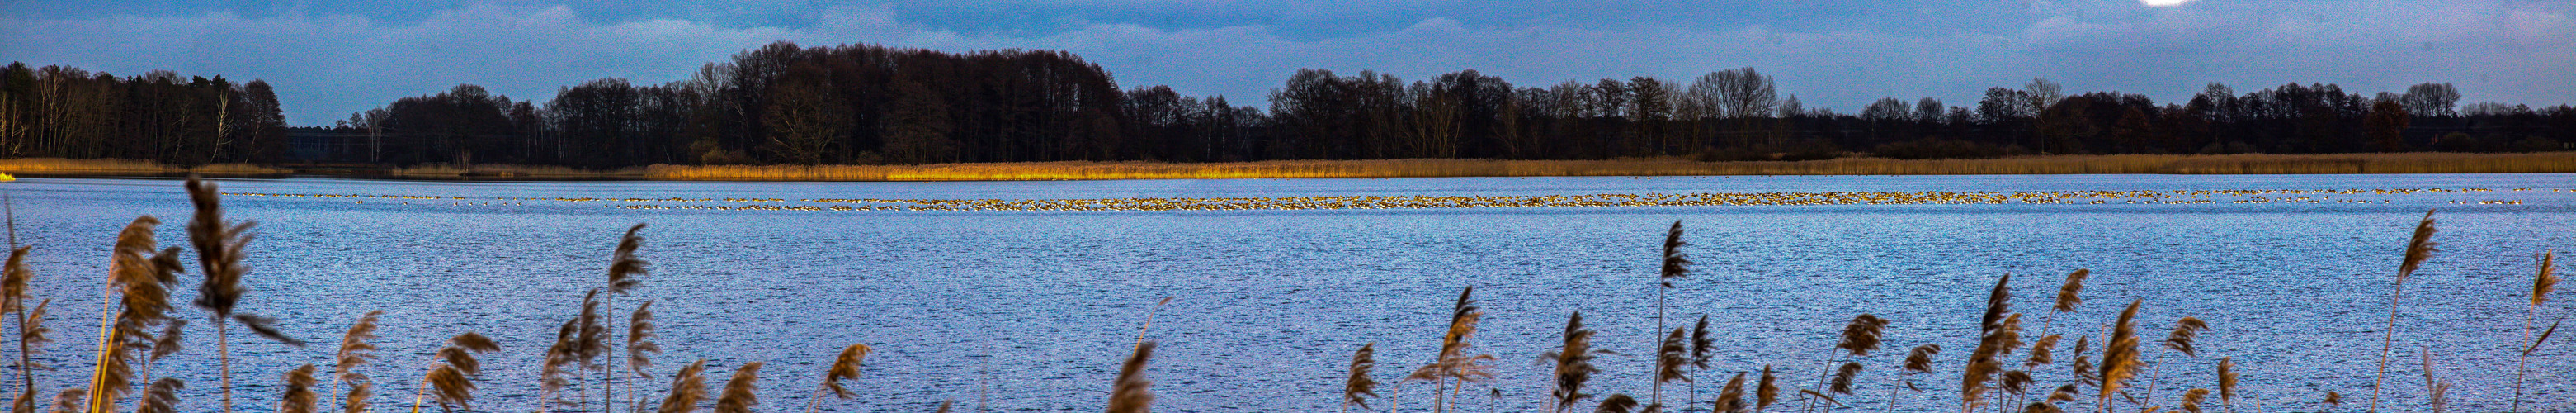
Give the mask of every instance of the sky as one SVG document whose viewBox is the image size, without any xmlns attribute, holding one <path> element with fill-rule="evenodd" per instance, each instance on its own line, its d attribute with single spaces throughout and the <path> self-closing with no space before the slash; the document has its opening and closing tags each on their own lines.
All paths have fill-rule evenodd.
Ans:
<svg viewBox="0 0 2576 413">
<path fill-rule="evenodd" d="M 1874 0 L 1562 1 L 1280 0 L 991 1 L 668 0 L 476 1 L 0 0 L 0 61 L 69 66 L 129 76 L 161 68 L 189 75 L 265 80 L 275 86 L 292 125 L 326 125 L 359 111 L 469 82 L 518 100 L 548 101 L 562 87 L 609 76 L 651 85 L 683 79 L 700 65 L 781 39 L 808 46 L 861 43 L 942 50 L 1051 49 L 1071 51 L 1113 73 L 1122 87 L 1167 85 L 1187 95 L 1224 95 L 1237 104 L 1266 107 L 1266 95 L 1301 67 L 1349 74 L 1368 69 L 1414 81 L 1470 68 L 1525 86 L 1646 76 L 1681 82 L 1719 70 L 1750 66 L 1775 77 L 1780 94 L 1849 114 L 1878 97 L 1931 98 L 1970 107 L 1985 89 L 2047 78 L 2074 92 L 2117 90 L 2168 102 L 2186 99 L 2214 81 L 2243 93 L 2287 83 L 2334 83 L 2366 95 L 2427 82 L 2453 82 L 2467 103 L 2492 101 L 2540 106 L 2576 103 L 2576 0 Z"/>
</svg>

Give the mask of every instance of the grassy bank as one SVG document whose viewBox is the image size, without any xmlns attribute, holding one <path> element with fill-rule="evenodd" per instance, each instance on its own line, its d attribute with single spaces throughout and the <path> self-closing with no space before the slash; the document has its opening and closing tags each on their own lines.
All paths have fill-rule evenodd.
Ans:
<svg viewBox="0 0 2576 413">
<path fill-rule="evenodd" d="M 465 167 L 434 165 L 399 168 L 313 168 L 235 164 L 177 167 L 147 161 L 38 158 L 0 160 L 0 173 L 40 176 L 161 176 L 194 173 L 222 176 L 321 174 L 427 179 L 614 179 L 764 181 L 909 181 L 1313 178 L 1607 176 L 1790 175 L 2135 174 L 2335 174 L 2364 173 L 2576 173 L 2576 152 L 2540 153 L 2406 153 L 2278 155 L 2068 155 L 1973 159 L 1913 160 L 1858 158 L 1806 161 L 1701 162 L 1675 159 L 1545 160 L 1424 159 L 1202 163 L 1117 162 L 966 163 L 917 165 L 708 166 L 664 165 L 601 171 L 556 166 L 480 165 Z"/>
</svg>

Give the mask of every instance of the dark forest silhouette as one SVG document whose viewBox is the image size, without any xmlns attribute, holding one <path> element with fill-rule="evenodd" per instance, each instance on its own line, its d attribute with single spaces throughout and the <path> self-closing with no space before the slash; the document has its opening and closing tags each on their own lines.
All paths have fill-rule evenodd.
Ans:
<svg viewBox="0 0 2576 413">
<path fill-rule="evenodd" d="M 2460 105 L 2452 85 L 2434 82 L 2368 96 L 2329 84 L 2289 84 L 2241 93 L 2215 82 L 2185 103 L 2158 103 L 2142 95 L 2111 92 L 2067 94 L 2045 79 L 1990 89 L 1976 102 L 1954 105 L 1932 98 L 1879 100 L 1852 114 L 1805 107 L 1753 68 L 1729 69 L 1681 81 L 1643 77 L 1522 87 L 1469 69 L 1413 81 L 1367 71 L 1348 76 L 1317 69 L 1298 70 L 1268 96 L 1269 109 L 1240 106 L 1224 97 L 1188 97 L 1163 86 L 1120 89 L 1109 72 L 1068 52 L 1011 50 L 958 53 L 864 45 L 807 48 L 781 41 L 739 53 L 729 62 L 705 64 L 692 78 L 654 86 L 607 78 L 563 88 L 551 102 L 514 101 L 469 84 L 354 114 L 329 128 L 298 128 L 317 139 L 289 141 L 273 92 L 263 81 L 240 84 L 157 71 L 131 79 L 55 66 L 33 69 L 18 63 L 0 71 L 0 155 L 16 157 L 127 158 L 186 164 L 219 162 L 502 163 L 613 167 L 653 164 L 846 164 L 1092 160 L 1217 161 L 1421 158 L 1581 159 L 1676 156 L 1705 160 L 1797 160 L 1866 155 L 1902 159 L 1991 157 L 2028 154 L 2460 152 L 2555 151 L 2576 143 L 2576 106 L 2532 107 L 2491 103 Z"/>
</svg>

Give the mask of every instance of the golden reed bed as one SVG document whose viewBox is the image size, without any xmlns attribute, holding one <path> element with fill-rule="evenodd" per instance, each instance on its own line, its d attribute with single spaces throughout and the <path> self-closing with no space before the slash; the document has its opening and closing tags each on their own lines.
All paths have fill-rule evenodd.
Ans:
<svg viewBox="0 0 2576 413">
<path fill-rule="evenodd" d="M 1233 162 L 1227 163 L 1089 162 L 976 163 L 915 165 L 727 166 L 652 165 L 647 167 L 597 171 L 551 166 L 487 165 L 460 167 L 437 165 L 365 171 L 354 173 L 429 179 L 620 179 L 763 181 L 901 181 L 1329 178 L 1594 176 L 2089 174 L 2333 174 L 2360 173 L 2576 173 L 2576 151 L 2517 154 L 2451 153 L 2320 154 L 2314 155 L 2061 155 L 1985 159 L 1907 160 L 1859 158 L 1807 161 L 1700 162 L 1666 158 L 1574 161 L 1452 159 Z M 220 164 L 185 168 L 143 160 L 0 159 L 0 173 L 31 175 L 168 175 L 192 173 L 215 175 L 283 175 L 303 173 L 352 173 L 242 164 Z"/>
</svg>

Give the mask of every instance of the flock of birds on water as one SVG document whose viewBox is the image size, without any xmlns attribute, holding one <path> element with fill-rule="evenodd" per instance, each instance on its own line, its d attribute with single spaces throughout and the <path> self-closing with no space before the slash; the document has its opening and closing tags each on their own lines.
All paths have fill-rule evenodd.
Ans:
<svg viewBox="0 0 2576 413">
<path fill-rule="evenodd" d="M 989 211 L 1241 211 L 1288 210 L 1499 208 L 1669 207 L 1865 205 L 1986 205 L 2009 204 L 2057 205 L 2150 204 L 2385 204 L 2386 197 L 2423 194 L 2456 196 L 2493 193 L 2501 190 L 2477 188 L 2420 188 L 2414 189 L 2027 191 L 1804 192 L 1545 195 L 1373 195 L 1265 197 L 1053 199 L 852 199 L 714 198 L 469 197 L 455 196 L 352 194 L 227 193 L 231 196 L 293 198 L 344 199 L 358 203 L 446 206 L 502 206 L 598 204 L 607 208 L 639 210 L 782 211 L 923 211 L 946 212 Z M 2521 200 L 2489 199 L 2452 199 L 2445 202 L 2456 205 L 2521 205 Z M 2521 192 L 2535 189 L 2517 188 L 2500 191 Z M 2552 192 L 2576 189 L 2547 189 Z"/>
</svg>

